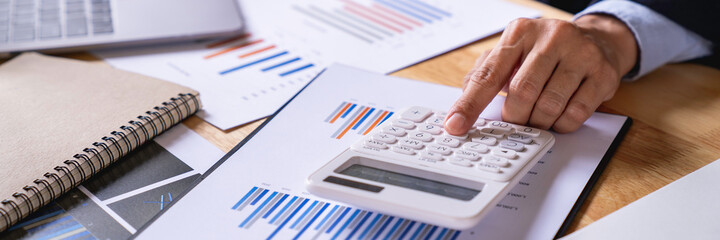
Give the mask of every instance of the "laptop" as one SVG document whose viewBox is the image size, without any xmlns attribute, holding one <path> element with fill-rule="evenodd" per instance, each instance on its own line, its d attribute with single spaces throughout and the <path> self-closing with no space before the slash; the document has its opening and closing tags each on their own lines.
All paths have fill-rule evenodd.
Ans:
<svg viewBox="0 0 720 240">
<path fill-rule="evenodd" d="M 54 53 L 89 49 L 94 48 L 123 46 L 225 36 L 242 33 L 243 23 L 237 0 L 0 0 L 0 54 L 28 51 L 39 51 L 47 53 Z"/>
</svg>

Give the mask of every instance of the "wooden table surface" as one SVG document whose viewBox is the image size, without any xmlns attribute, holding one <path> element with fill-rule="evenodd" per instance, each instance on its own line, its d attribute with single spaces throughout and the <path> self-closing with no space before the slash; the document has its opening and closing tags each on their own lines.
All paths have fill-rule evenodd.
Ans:
<svg viewBox="0 0 720 240">
<path fill-rule="evenodd" d="M 673 64 L 662 67 L 634 82 L 622 83 L 614 98 L 602 105 L 598 111 L 627 115 L 634 119 L 634 123 L 589 196 L 568 232 L 573 232 L 715 160 L 720 158 L 720 70 L 692 64 Z M 475 58 L 483 51 L 491 49 L 498 42 L 499 34 L 492 36 L 391 74 L 390 75 L 460 87 L 464 76 L 474 63 Z M 182 122 L 225 152 L 231 149 L 260 124 L 261 120 L 225 131 L 219 130 L 195 115 Z M 570 14 L 530 0 L 510 0 L 542 11 L 543 18 L 571 19 Z M 94 60 L 99 64 L 105 64 L 84 53 L 62 55 L 85 60 Z"/>
</svg>

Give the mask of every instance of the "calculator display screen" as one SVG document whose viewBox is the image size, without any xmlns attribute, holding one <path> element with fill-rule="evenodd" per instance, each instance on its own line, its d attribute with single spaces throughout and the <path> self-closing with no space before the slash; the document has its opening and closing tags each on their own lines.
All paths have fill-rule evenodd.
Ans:
<svg viewBox="0 0 720 240">
<path fill-rule="evenodd" d="M 366 166 L 359 164 L 354 164 L 339 172 L 339 173 L 368 180 L 379 182 L 424 192 L 443 196 L 465 201 L 468 201 L 474 198 L 480 191 L 464 187 L 418 177 L 385 170 L 377 168 Z"/>
</svg>

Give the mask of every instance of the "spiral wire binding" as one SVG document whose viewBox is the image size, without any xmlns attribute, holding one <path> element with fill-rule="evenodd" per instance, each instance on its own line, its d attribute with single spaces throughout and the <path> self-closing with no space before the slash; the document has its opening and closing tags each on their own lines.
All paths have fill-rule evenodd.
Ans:
<svg viewBox="0 0 720 240">
<path fill-rule="evenodd" d="M 188 93 L 181 93 L 176 97 L 170 98 L 171 102 L 162 102 L 162 106 L 152 108 L 157 111 L 147 111 L 145 115 L 138 116 L 139 121 L 132 120 L 128 122 L 132 126 L 121 126 L 119 131 L 112 131 L 109 136 L 105 136 L 101 138 L 104 142 L 96 142 L 92 143 L 93 148 L 84 148 L 83 153 L 75 154 L 72 160 L 64 160 L 64 166 L 54 166 L 55 172 L 48 172 L 43 175 L 44 179 L 37 179 L 33 181 L 36 186 L 28 185 L 23 187 L 24 193 L 16 192 L 12 195 L 16 200 L 7 199 L 0 201 L 3 206 L 11 206 L 7 208 L 0 207 L 0 219 L 4 220 L 4 225 L 0 225 L 0 232 L 23 219 L 23 215 L 27 215 L 63 194 L 84 181 L 90 178 L 100 170 L 104 168 L 135 148 L 176 124 L 200 109 L 200 103 L 196 95 Z M 24 214 L 17 202 L 18 199 L 26 202 L 29 211 Z M 92 159 L 93 157 L 97 158 L 100 164 L 98 169 Z M 30 196 L 35 196 L 39 204 L 34 204 Z M 65 185 L 64 176 L 70 181 L 70 186 Z M 84 164 L 91 169 L 89 175 L 85 170 Z M 79 174 L 79 181 L 72 172 L 76 170 Z M 117 152 L 117 156 L 113 153 L 113 149 L 107 145 L 112 145 Z M 59 193 L 55 192 L 54 183 L 60 189 Z M 152 128 L 152 134 L 148 132 L 147 124 Z M 49 198 L 44 197 L 43 190 L 47 191 Z M 168 116 L 170 123 L 166 122 L 163 116 Z M 123 149 L 120 141 L 125 144 L 127 149 Z M 109 159 L 105 159 L 102 153 L 106 154 Z M 161 130 L 157 130 L 159 121 Z M 190 100 L 195 108 L 190 107 Z M 156 122 L 151 118 L 156 117 Z M 172 112 L 177 113 L 175 117 Z M 11 214 L 15 215 L 14 220 Z"/>
</svg>

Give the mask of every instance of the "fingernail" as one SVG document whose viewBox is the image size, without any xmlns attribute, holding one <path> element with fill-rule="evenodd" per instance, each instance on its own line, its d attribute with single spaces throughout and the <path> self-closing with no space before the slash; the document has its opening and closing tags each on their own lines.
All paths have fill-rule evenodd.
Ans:
<svg viewBox="0 0 720 240">
<path fill-rule="evenodd" d="M 463 127 L 465 123 L 466 119 L 461 113 L 453 113 L 446 123 L 446 128 L 454 132 L 460 131 Z"/>
</svg>

